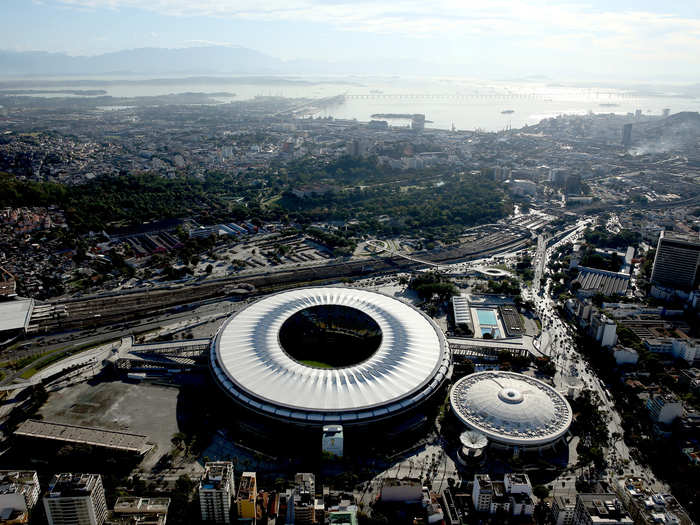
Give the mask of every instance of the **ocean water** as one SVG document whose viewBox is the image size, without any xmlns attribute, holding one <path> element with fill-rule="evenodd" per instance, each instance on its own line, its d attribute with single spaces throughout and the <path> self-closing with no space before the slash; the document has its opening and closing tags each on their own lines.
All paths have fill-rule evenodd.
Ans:
<svg viewBox="0 0 700 525">
<path fill-rule="evenodd" d="M 426 128 L 497 131 L 510 127 L 517 128 L 562 114 L 612 113 L 623 114 L 640 110 L 645 114 L 661 114 L 664 108 L 669 108 L 672 113 L 683 111 L 700 111 L 700 99 L 675 96 L 673 86 L 668 86 L 667 93 L 660 96 L 639 95 L 622 89 L 604 88 L 574 87 L 545 82 L 490 82 L 470 79 L 452 78 L 422 79 L 398 77 L 381 78 L 345 77 L 318 79 L 297 78 L 298 83 L 285 83 L 281 79 L 262 83 L 252 81 L 244 83 L 219 79 L 183 79 L 160 85 L 133 79 L 104 78 L 90 80 L 109 80 L 110 84 L 104 86 L 80 85 L 73 79 L 64 79 L 58 84 L 43 86 L 36 83 L 30 89 L 103 89 L 110 95 L 118 97 L 149 96 L 188 92 L 233 93 L 232 97 L 221 97 L 217 99 L 220 103 L 263 96 L 302 97 L 318 99 L 343 94 L 347 95 L 343 103 L 313 111 L 307 116 L 317 116 L 370 121 L 372 115 L 382 113 L 408 114 L 419 113 L 426 114 Z M 408 120 L 391 123 L 408 125 Z"/>
</svg>

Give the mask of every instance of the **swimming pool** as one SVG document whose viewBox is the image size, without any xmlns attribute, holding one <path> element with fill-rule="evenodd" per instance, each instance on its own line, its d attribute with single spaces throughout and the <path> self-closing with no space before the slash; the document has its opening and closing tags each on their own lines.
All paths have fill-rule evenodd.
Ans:
<svg viewBox="0 0 700 525">
<path fill-rule="evenodd" d="M 486 309 L 476 309 L 477 314 L 479 323 L 482 326 L 498 326 L 496 315 L 494 310 Z"/>
</svg>

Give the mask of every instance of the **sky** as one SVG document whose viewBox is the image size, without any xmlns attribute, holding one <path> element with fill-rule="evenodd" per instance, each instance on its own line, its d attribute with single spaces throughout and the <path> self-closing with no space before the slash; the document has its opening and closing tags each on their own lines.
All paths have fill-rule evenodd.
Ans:
<svg viewBox="0 0 700 525">
<path fill-rule="evenodd" d="M 248 47 L 284 60 L 311 59 L 336 62 L 396 59 L 413 60 L 423 69 L 434 63 L 437 69 L 470 76 L 481 73 L 509 75 L 546 75 L 550 77 L 657 79 L 700 81 L 700 0 L 601 0 L 579 1 L 511 0 L 0 0 L 0 49 L 20 51 L 38 50 L 87 55 L 143 47 L 180 47 L 220 45 Z"/>
</svg>

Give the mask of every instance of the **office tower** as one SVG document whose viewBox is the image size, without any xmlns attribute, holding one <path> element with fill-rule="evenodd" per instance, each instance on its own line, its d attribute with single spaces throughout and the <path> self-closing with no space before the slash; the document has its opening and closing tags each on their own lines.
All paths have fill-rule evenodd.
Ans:
<svg viewBox="0 0 700 525">
<path fill-rule="evenodd" d="M 695 236 L 688 236 L 662 230 L 659 239 L 653 266 L 651 280 L 652 284 L 667 288 L 686 290 L 692 289 L 696 280 L 698 268 L 700 264 L 700 239 Z"/>
<path fill-rule="evenodd" d="M 622 144 L 625 149 L 629 149 L 631 145 L 632 124 L 630 122 L 629 124 L 625 124 L 623 127 L 623 137 Z"/>
<path fill-rule="evenodd" d="M 54 475 L 46 494 L 43 499 L 46 514 L 49 525 L 102 525 L 106 518 L 107 510 L 105 496 L 100 474 L 85 474 L 63 473 Z"/>
</svg>

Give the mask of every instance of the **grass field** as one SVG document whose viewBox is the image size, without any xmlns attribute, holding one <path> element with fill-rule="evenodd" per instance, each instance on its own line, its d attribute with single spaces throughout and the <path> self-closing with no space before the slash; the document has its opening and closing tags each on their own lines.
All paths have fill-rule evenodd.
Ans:
<svg viewBox="0 0 700 525">
<path fill-rule="evenodd" d="M 330 364 L 318 361 L 308 360 L 302 360 L 304 361 L 299 361 L 303 364 L 311 367 L 318 368 L 327 369 L 331 369 L 335 367 L 331 365 Z"/>
</svg>

